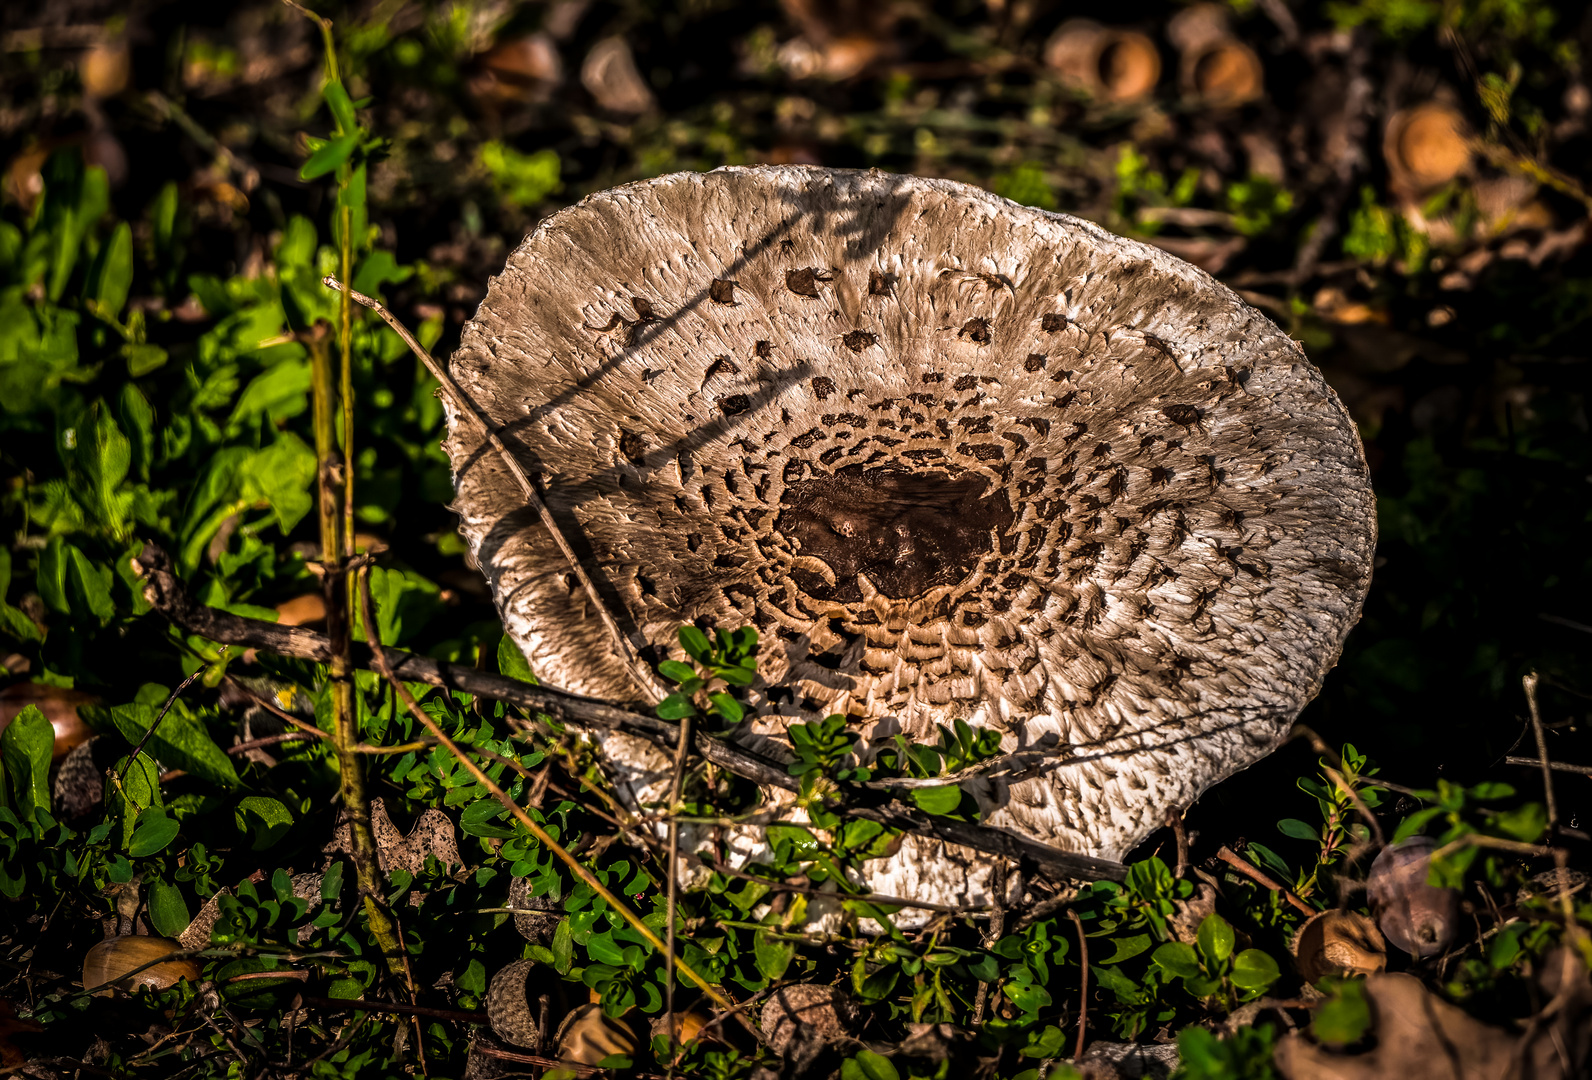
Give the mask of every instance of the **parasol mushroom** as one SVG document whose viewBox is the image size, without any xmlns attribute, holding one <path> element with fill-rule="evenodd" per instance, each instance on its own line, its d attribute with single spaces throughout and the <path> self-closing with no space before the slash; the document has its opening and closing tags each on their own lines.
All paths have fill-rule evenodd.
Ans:
<svg viewBox="0 0 1592 1080">
<path fill-rule="evenodd" d="M 843 712 L 873 746 L 899 733 L 927 741 L 955 719 L 1000 731 L 1006 755 L 968 782 L 989 823 L 1065 849 L 1117 858 L 1211 785 L 1274 750 L 1332 665 L 1365 597 L 1374 543 L 1373 502 L 1360 442 L 1346 411 L 1294 341 L 1206 274 L 1154 248 L 951 181 L 788 166 L 671 175 L 602 192 L 545 220 L 513 254 L 464 333 L 451 370 L 464 395 L 527 469 L 543 475 L 552 537 L 508 467 L 450 402 L 448 443 L 463 531 L 491 585 L 508 631 L 543 679 L 582 693 L 630 701 L 657 696 L 635 681 L 633 655 L 663 659 L 683 623 L 761 631 L 750 741 L 780 738 L 787 724 Z M 868 864 L 872 889 L 940 903 L 989 899 L 992 867 L 972 853 L 909 836 L 899 857 Z M 667 753 L 617 736 L 600 746 L 630 798 L 659 799 L 672 770 Z M 559 539 L 579 553 L 590 589 L 560 556 Z"/>
</svg>

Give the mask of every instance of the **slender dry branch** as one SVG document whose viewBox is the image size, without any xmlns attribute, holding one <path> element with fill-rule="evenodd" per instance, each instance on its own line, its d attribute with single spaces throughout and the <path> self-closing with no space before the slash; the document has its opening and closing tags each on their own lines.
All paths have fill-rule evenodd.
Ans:
<svg viewBox="0 0 1592 1080">
<path fill-rule="evenodd" d="M 1066 913 L 1075 926 L 1080 952 L 1080 963 L 1081 967 L 1079 1013 L 1077 1043 L 1072 1059 L 1075 1063 L 1081 1059 L 1086 1045 L 1089 966 L 1087 940 L 1080 918 L 1075 909 L 1069 907 Z"/>
<path fill-rule="evenodd" d="M 526 501 L 535 511 L 567 562 L 602 622 L 635 685 L 650 697 L 651 704 L 661 701 L 669 692 L 640 657 L 634 645 L 620 627 L 607 602 L 592 580 L 545 501 L 545 494 L 537 480 L 525 472 L 518 459 L 503 442 L 493 425 L 461 390 L 446 370 L 396 317 L 383 304 L 348 287 L 334 277 L 326 276 L 323 284 L 373 311 L 394 330 L 439 383 L 456 411 L 475 425 L 515 478 Z"/>
<path fill-rule="evenodd" d="M 1553 761 L 1549 761 L 1546 766 L 1553 771 L 1592 776 L 1592 766 L 1583 765 Z M 1506 764 L 1536 768 L 1540 768 L 1542 763 L 1539 758 L 1510 755 L 1505 758 Z"/>
<path fill-rule="evenodd" d="M 1522 683 L 1527 699 L 1530 718 L 1535 740 L 1544 786 L 1545 800 L 1550 830 L 1559 821 L 1552 773 L 1544 726 L 1541 719 L 1537 696 L 1539 677 L 1533 670 L 1523 677 Z"/>
<path fill-rule="evenodd" d="M 1251 880 L 1269 890 L 1280 893 L 1291 905 L 1308 916 L 1317 915 L 1317 910 L 1300 898 L 1291 890 L 1277 882 L 1235 853 L 1224 845 L 1217 853 L 1217 857 Z"/>
<path fill-rule="evenodd" d="M 682 718 L 674 761 L 669 803 L 666 920 L 666 952 L 665 1019 L 664 1030 L 673 1046 L 674 1039 L 674 990 L 675 974 L 673 968 L 678 894 L 679 826 L 677 815 L 679 811 L 684 775 L 690 748 L 690 716 Z M 666 1073 L 673 1075 L 672 1060 Z"/>
<path fill-rule="evenodd" d="M 503 701 L 579 727 L 622 732 L 671 750 L 679 744 L 679 725 L 593 698 L 572 694 L 548 685 L 534 685 L 462 665 L 455 665 L 389 648 L 382 650 L 399 680 L 423 683 Z M 1122 881 L 1127 868 L 1119 862 L 1054 848 L 1000 828 L 932 817 L 896 802 L 889 794 L 841 784 L 847 815 L 877 822 L 889 828 L 929 837 L 1003 857 L 1054 879 Z M 326 663 L 332 654 L 328 638 L 313 631 L 237 616 L 195 603 L 175 576 L 170 556 L 157 546 L 147 544 L 133 564 L 146 583 L 145 596 L 154 608 L 182 629 L 212 641 L 265 649 L 277 654 Z M 692 738 L 693 749 L 707 761 L 759 784 L 798 792 L 801 782 L 788 774 L 784 763 L 698 731 Z M 357 665 L 374 671 L 369 646 L 355 642 L 354 659 Z"/>
</svg>

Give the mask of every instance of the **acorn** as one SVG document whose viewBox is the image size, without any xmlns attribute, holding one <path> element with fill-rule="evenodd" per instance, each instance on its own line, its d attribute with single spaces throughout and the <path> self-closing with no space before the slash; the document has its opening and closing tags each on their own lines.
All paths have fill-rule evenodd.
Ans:
<svg viewBox="0 0 1592 1080">
<path fill-rule="evenodd" d="M 1260 98 L 1264 91 L 1264 73 L 1258 54 L 1232 33 L 1229 8 L 1219 3 L 1200 3 L 1184 9 L 1168 21 L 1166 35 L 1180 53 L 1180 83 L 1185 91 L 1216 107 L 1235 107 Z"/>
<path fill-rule="evenodd" d="M 1367 881 L 1367 893 L 1382 933 L 1395 946 L 1414 957 L 1427 957 L 1443 953 L 1452 942 L 1458 930 L 1460 894 L 1457 890 L 1430 885 L 1428 881 L 1432 853 L 1437 844 L 1429 837 L 1418 836 L 1384 848 L 1373 862 Z"/>
<path fill-rule="evenodd" d="M 95 996 L 112 996 L 117 991 L 132 993 L 145 986 L 153 991 L 168 988 L 180 980 L 198 981 L 201 977 L 199 965 L 189 958 L 181 957 L 136 970 L 146 964 L 182 950 L 182 945 L 169 939 L 146 936 L 130 935 L 107 939 L 92 947 L 84 958 L 83 987 L 95 991 Z"/>
<path fill-rule="evenodd" d="M 1264 95 L 1264 71 L 1258 55 L 1246 44 L 1236 39 L 1225 39 L 1212 43 L 1185 64 L 1184 85 L 1195 95 L 1214 106 L 1232 108 L 1257 100 Z"/>
<path fill-rule="evenodd" d="M 1373 921 L 1365 915 L 1353 911 L 1329 910 L 1314 915 L 1298 930 L 1293 947 L 1296 964 L 1301 975 L 1312 984 L 1329 975 L 1348 976 L 1363 976 L 1384 970 L 1386 965 L 1385 941 Z"/>
</svg>

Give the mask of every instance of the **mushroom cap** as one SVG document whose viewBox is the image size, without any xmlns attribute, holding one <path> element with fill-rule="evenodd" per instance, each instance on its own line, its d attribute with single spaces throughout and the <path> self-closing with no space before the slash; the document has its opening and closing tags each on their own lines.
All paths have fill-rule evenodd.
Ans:
<svg viewBox="0 0 1592 1080">
<path fill-rule="evenodd" d="M 973 787 L 988 821 L 1063 848 L 1117 858 L 1209 786 L 1275 749 L 1336 659 L 1368 587 L 1375 536 L 1373 499 L 1359 437 L 1345 409 L 1295 341 L 1207 274 L 1161 251 L 1067 216 L 1030 209 L 954 181 L 784 165 L 671 175 L 599 193 L 545 220 L 511 256 L 464 333 L 451 370 L 465 393 L 547 485 L 547 502 L 643 655 L 663 659 L 683 623 L 760 629 L 756 731 L 777 738 L 788 723 L 844 712 L 874 746 L 900 732 L 927 741 L 956 718 L 1000 731 L 1009 756 Z M 641 695 L 511 474 L 449 406 L 449 440 L 463 531 L 491 584 L 508 631 L 542 678 L 576 692 L 632 701 Z M 903 896 L 968 895 L 985 859 L 911 838 L 901 858 L 877 862 L 873 886 Z M 668 756 L 629 738 L 603 740 L 621 783 L 641 793 L 669 774 Z"/>
</svg>

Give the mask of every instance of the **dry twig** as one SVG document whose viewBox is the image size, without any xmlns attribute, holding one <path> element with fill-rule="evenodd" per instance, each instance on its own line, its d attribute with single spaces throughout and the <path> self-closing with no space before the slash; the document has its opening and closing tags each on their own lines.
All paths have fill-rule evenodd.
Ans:
<svg viewBox="0 0 1592 1080">
<path fill-rule="evenodd" d="M 375 312 L 400 337 L 438 382 L 456 411 L 475 425 L 515 478 L 528 505 L 532 507 L 563 555 L 613 642 L 636 686 L 651 696 L 653 703 L 661 700 L 669 693 L 648 666 L 642 661 L 633 644 L 620 628 L 607 602 L 590 577 L 560 526 L 547 506 L 540 485 L 526 473 L 516 456 L 510 452 L 493 426 L 463 393 L 446 370 L 430 354 L 404 325 L 381 303 L 346 286 L 329 275 L 322 283 Z"/>
<path fill-rule="evenodd" d="M 678 724 L 629 711 L 606 701 L 569 693 L 545 684 L 538 685 L 385 647 L 383 653 L 399 681 L 418 682 L 493 698 L 582 727 L 625 732 L 671 750 L 678 744 Z M 884 794 L 849 784 L 841 786 L 846 814 L 1031 865 L 1057 880 L 1124 880 L 1127 868 L 1118 862 L 1054 848 L 1001 828 L 932 817 L 907 807 Z M 328 639 L 314 631 L 246 618 L 194 603 L 173 573 L 170 555 L 148 544 L 134 561 L 134 570 L 146 580 L 145 598 L 168 619 L 189 632 L 213 641 L 266 649 L 282 655 L 325 663 L 332 653 Z M 779 762 L 720 738 L 696 732 L 692 747 L 707 760 L 755 783 L 797 791 L 801 783 Z M 374 671 L 371 649 L 362 642 L 354 644 L 355 663 Z"/>
<path fill-rule="evenodd" d="M 1280 893 L 1290 904 L 1307 916 L 1317 915 L 1317 910 L 1301 899 L 1291 890 L 1275 881 L 1224 845 L 1217 853 L 1217 857 L 1251 880 L 1269 890 Z"/>
</svg>

